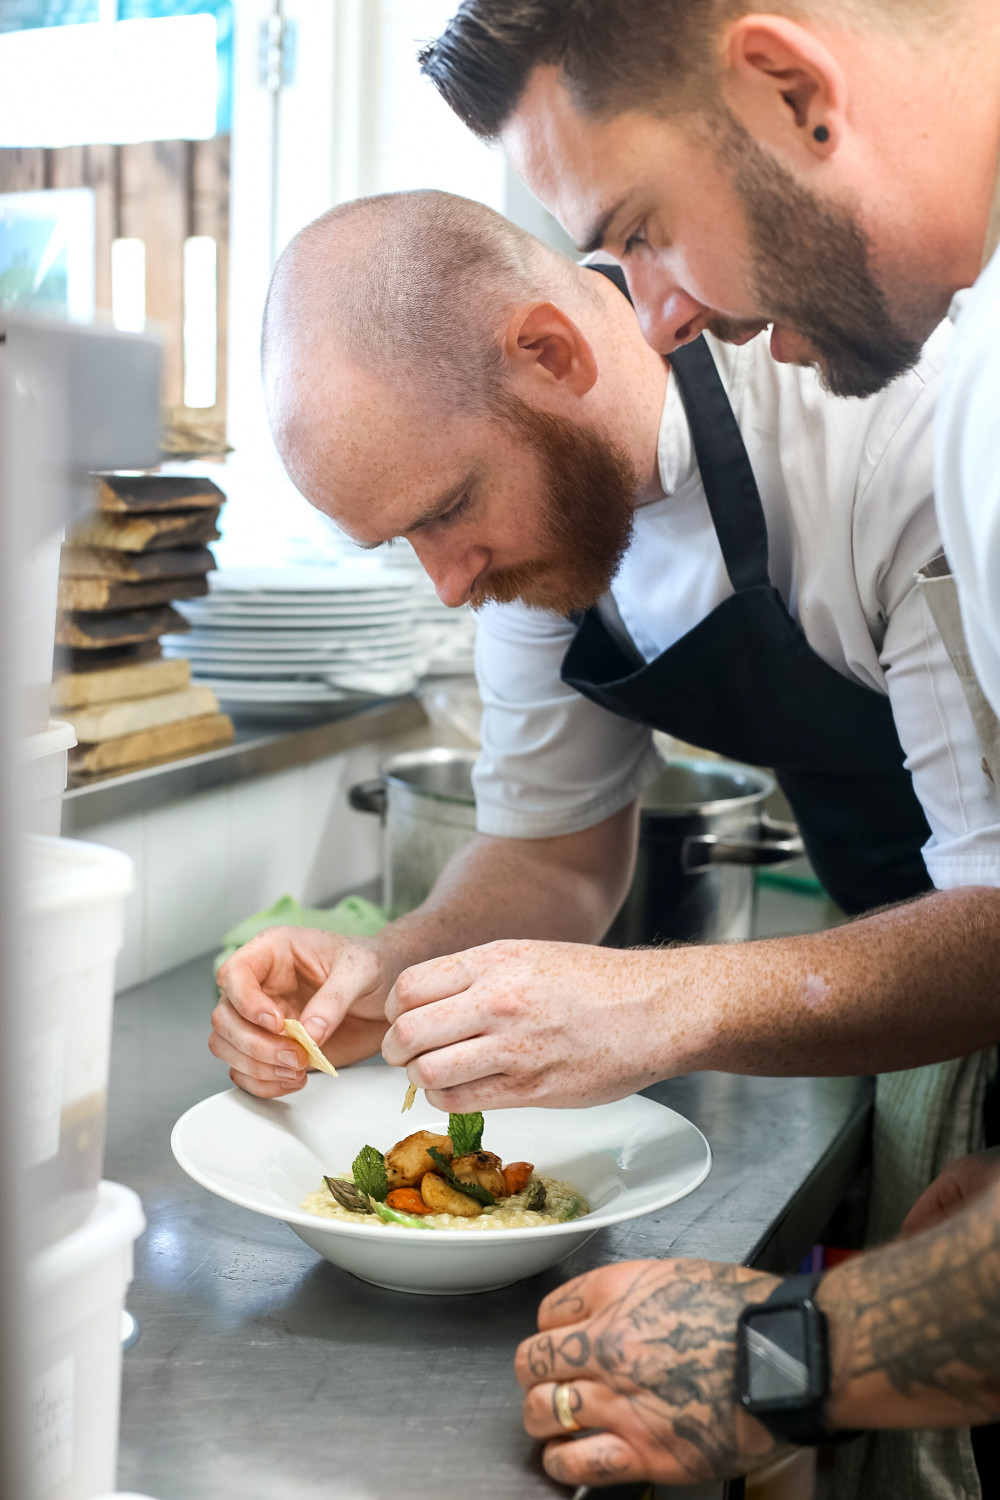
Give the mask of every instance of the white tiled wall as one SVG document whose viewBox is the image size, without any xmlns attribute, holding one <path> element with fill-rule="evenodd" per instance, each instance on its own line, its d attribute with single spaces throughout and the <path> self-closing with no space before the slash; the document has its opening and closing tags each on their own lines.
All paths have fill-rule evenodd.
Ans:
<svg viewBox="0 0 1000 1500">
<path fill-rule="evenodd" d="M 125 907 L 125 944 L 116 969 L 119 991 L 220 947 L 223 934 L 238 921 L 289 893 L 307 904 L 317 904 L 368 883 L 380 874 L 380 827 L 377 818 L 350 810 L 346 791 L 355 782 L 373 775 L 391 755 L 427 739 L 425 730 L 390 741 L 373 742 L 314 763 L 220 788 L 143 814 L 88 828 L 81 837 L 123 851 L 136 863 L 136 887 Z"/>
</svg>

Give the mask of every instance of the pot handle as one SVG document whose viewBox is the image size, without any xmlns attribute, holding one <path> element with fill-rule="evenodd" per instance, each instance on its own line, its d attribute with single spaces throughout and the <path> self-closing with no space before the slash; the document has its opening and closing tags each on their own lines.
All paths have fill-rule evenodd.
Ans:
<svg viewBox="0 0 1000 1500">
<path fill-rule="evenodd" d="M 385 815 L 387 799 L 385 785 L 381 778 L 377 777 L 356 784 L 348 790 L 348 802 L 352 809 L 362 812 L 376 814 L 381 817 Z"/>
<path fill-rule="evenodd" d="M 714 835 L 693 835 L 684 840 L 681 852 L 682 869 L 688 874 L 704 873 L 719 865 L 734 865 L 758 867 L 783 863 L 805 854 L 805 848 L 796 824 L 772 819 L 766 815 L 762 818 L 759 838 L 743 838 Z"/>
</svg>

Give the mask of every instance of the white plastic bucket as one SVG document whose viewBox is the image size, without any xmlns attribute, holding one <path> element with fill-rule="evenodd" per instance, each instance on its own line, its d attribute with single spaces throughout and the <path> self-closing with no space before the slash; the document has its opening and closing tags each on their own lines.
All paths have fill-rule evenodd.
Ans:
<svg viewBox="0 0 1000 1500">
<path fill-rule="evenodd" d="M 109 1490 L 116 1476 L 121 1370 L 121 1314 L 127 1289 L 133 1277 L 133 1245 L 145 1226 L 141 1202 L 131 1189 L 107 1181 L 100 1183 L 96 1208 L 83 1226 L 34 1257 L 28 1267 L 30 1429 L 34 1500 L 88 1500 Z"/>
<path fill-rule="evenodd" d="M 67 781 L 68 751 L 78 743 L 72 724 L 52 719 L 46 731 L 25 737 L 21 743 L 22 775 L 22 827 L 28 832 L 56 836 L 60 834 L 62 803 Z"/>
<path fill-rule="evenodd" d="M 29 548 L 21 560 L 18 570 L 19 595 L 15 629 L 14 658 L 21 665 L 23 732 L 29 734 L 44 732 L 47 723 L 54 650 L 60 558 L 63 533 L 61 529 L 50 534 Z"/>
<path fill-rule="evenodd" d="M 20 1017 L 27 1040 L 27 1167 L 33 1248 L 40 1248 L 73 1231 L 93 1210 L 102 1173 L 115 963 L 123 938 L 123 899 L 133 886 L 133 863 L 123 854 L 97 845 L 39 835 L 26 836 L 24 904 L 24 979 Z"/>
</svg>

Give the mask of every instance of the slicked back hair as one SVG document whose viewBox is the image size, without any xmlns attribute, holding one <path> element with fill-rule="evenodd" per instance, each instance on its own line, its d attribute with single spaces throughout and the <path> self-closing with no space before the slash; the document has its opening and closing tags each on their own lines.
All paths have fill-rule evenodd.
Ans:
<svg viewBox="0 0 1000 1500">
<path fill-rule="evenodd" d="M 921 21 L 939 22 L 953 11 L 955 0 L 782 0 L 754 6 L 750 0 L 463 0 L 442 35 L 420 52 L 421 71 L 430 78 L 453 111 L 482 139 L 495 140 L 515 110 L 535 68 L 557 66 L 580 113 L 604 120 L 632 110 L 661 117 L 689 113 L 716 114 L 719 93 L 715 45 L 724 22 L 757 9 L 805 20 L 815 16 L 836 17 L 852 28 L 881 27 L 894 32 Z"/>
<path fill-rule="evenodd" d="M 264 372 L 290 339 L 297 357 L 317 348 L 387 382 L 408 387 L 426 404 L 469 412 L 489 412 L 501 381 L 504 363 L 501 335 L 508 315 L 523 302 L 550 297 L 580 282 L 573 264 L 483 204 L 433 189 L 365 197 L 333 208 L 300 231 L 279 258 L 268 295 L 262 330 L 262 361 Z"/>
</svg>

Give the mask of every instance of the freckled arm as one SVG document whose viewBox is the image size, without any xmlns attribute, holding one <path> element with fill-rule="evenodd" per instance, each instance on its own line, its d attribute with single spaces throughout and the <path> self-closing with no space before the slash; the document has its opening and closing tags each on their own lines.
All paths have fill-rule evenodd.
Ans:
<svg viewBox="0 0 1000 1500">
<path fill-rule="evenodd" d="M 392 923 L 379 936 L 379 942 L 397 960 L 397 969 L 505 937 L 534 938 L 584 943 L 599 942 L 628 891 L 634 864 L 637 835 L 636 805 L 630 804 L 604 821 L 578 833 L 545 839 L 520 839 L 479 836 L 452 858 L 423 905 Z"/>
<path fill-rule="evenodd" d="M 642 981 L 661 985 L 660 1050 L 664 1074 L 698 1068 L 776 1075 L 837 1075 L 902 1069 L 961 1055 L 1000 1042 L 1000 890 L 973 887 L 935 893 L 823 933 L 701 949 L 693 948 L 642 955 L 650 966 Z"/>
</svg>

